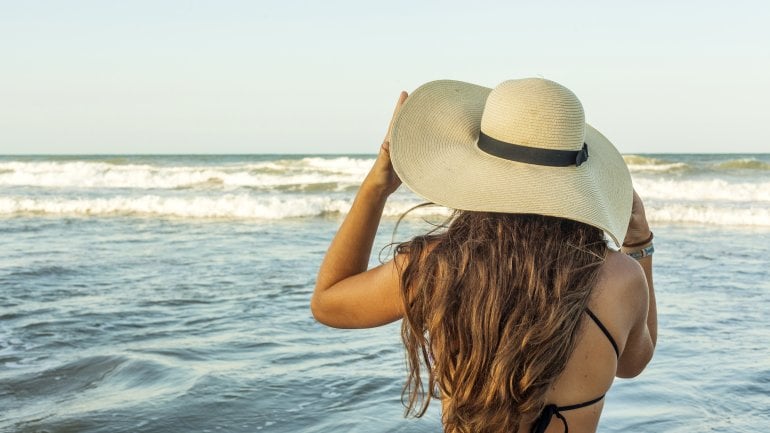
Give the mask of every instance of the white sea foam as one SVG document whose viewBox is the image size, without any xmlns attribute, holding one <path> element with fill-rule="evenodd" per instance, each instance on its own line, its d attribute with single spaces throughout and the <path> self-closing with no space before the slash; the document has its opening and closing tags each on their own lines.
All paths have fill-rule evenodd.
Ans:
<svg viewBox="0 0 770 433">
<path fill-rule="evenodd" d="M 372 165 L 373 158 L 331 157 L 306 157 L 255 161 L 242 160 L 230 163 L 225 158 L 212 165 L 204 159 L 190 159 L 191 163 L 162 159 L 136 159 L 118 162 L 105 160 L 31 161 L 0 161 L 0 215 L 55 215 L 100 216 L 116 215 L 189 218 L 281 219 L 346 213 L 352 203 L 353 193 Z M 659 222 L 689 221 L 710 224 L 770 226 L 770 178 L 761 167 L 748 176 L 746 167 L 755 167 L 759 160 L 748 158 L 727 159 L 717 163 L 727 167 L 737 167 L 743 174 L 734 175 L 710 165 L 706 172 L 696 172 L 690 165 L 686 172 L 666 174 L 673 161 L 632 155 L 625 157 L 629 165 L 660 168 L 661 173 L 645 170 L 633 174 L 635 187 L 646 202 L 650 218 Z M 399 216 L 420 202 L 419 198 L 403 189 L 389 200 L 384 212 L 385 216 Z M 441 207 L 427 207 L 411 212 L 413 216 L 445 216 L 450 213 Z"/>
<path fill-rule="evenodd" d="M 640 164 L 627 164 L 628 168 L 631 173 L 642 172 L 657 172 L 661 173 L 672 172 L 679 172 L 689 170 L 690 168 L 687 164 L 683 163 L 669 163 L 667 164 L 644 165 Z"/>
<path fill-rule="evenodd" d="M 713 225 L 756 226 L 770 227 L 770 208 L 764 207 L 732 208 L 719 207 L 714 205 L 680 204 L 667 204 L 663 205 L 646 205 L 646 213 L 651 222 L 672 222 L 676 223 L 683 222 Z"/>
<path fill-rule="evenodd" d="M 330 213 L 346 212 L 350 205 L 350 201 L 319 196 L 303 197 L 278 196 L 258 197 L 243 194 L 225 194 L 219 197 L 165 197 L 154 195 L 132 196 L 120 196 L 108 198 L 77 199 L 59 198 L 48 199 L 0 197 L 0 215 L 29 214 L 89 216 L 103 216 L 118 215 L 193 218 L 235 218 L 258 219 L 279 219 L 295 217 L 314 216 Z"/>
<path fill-rule="evenodd" d="M 649 219 L 656 222 L 691 222 L 712 225 L 729 225 L 770 226 L 770 181 L 744 182 L 717 178 L 707 179 L 652 177 L 637 176 L 633 179 L 635 187 L 645 202 L 646 211 Z"/>
<path fill-rule="evenodd" d="M 241 187 L 276 189 L 293 186 L 299 189 L 316 185 L 325 185 L 332 190 L 340 189 L 357 184 L 361 181 L 371 166 L 373 160 L 344 157 L 332 158 L 310 157 L 296 160 L 281 160 L 231 165 L 205 166 L 169 166 L 142 164 L 115 164 L 98 161 L 23 162 L 17 161 L 0 163 L 0 186 L 23 186 L 53 188 L 120 188 L 143 189 L 218 188 L 229 190 Z"/>
<path fill-rule="evenodd" d="M 165 197 L 152 195 L 83 199 L 51 198 L 0 197 L 0 216 L 26 215 L 79 216 L 138 216 L 195 219 L 240 219 L 273 220 L 289 218 L 322 216 L 328 214 L 346 214 L 352 203 L 352 199 L 337 199 L 321 196 L 278 196 L 260 197 L 244 194 L 225 194 L 218 197 Z M 770 206 L 749 206 L 745 207 L 723 206 L 714 203 L 680 202 L 657 202 L 653 200 L 646 204 L 648 216 L 653 222 L 691 222 L 707 224 L 728 225 L 770 226 Z M 398 217 L 420 202 L 413 199 L 405 198 L 390 201 L 383 212 L 386 217 Z M 410 213 L 410 217 L 448 216 L 450 211 L 445 208 L 431 206 L 418 209 Z"/>
<path fill-rule="evenodd" d="M 643 199 L 653 199 L 675 201 L 708 202 L 716 201 L 729 202 L 751 202 L 766 203 L 770 202 L 770 181 L 742 182 L 716 178 L 710 179 L 679 179 L 659 177 L 634 177 L 634 183 L 635 187 Z"/>
<path fill-rule="evenodd" d="M 217 218 L 242 219 L 266 219 L 270 220 L 301 217 L 310 217 L 328 214 L 345 214 L 350 208 L 353 199 L 332 198 L 325 196 L 257 196 L 245 194 L 225 194 L 218 197 L 195 196 L 191 197 L 164 197 L 156 195 L 124 196 L 105 198 L 52 198 L 0 197 L 0 214 L 5 216 L 25 214 L 42 215 L 99 216 L 138 216 L 171 217 L 196 219 Z M 407 197 L 389 201 L 383 213 L 385 216 L 394 217 L 400 216 L 421 202 L 415 197 Z M 450 210 L 437 206 L 418 208 L 408 214 L 411 216 L 450 215 Z"/>
</svg>

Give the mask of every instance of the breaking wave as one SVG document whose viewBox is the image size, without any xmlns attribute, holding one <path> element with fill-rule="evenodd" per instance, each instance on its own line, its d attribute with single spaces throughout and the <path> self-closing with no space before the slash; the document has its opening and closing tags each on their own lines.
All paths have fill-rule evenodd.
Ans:
<svg viewBox="0 0 770 433">
<path fill-rule="evenodd" d="M 675 162 L 662 159 L 636 155 L 625 155 L 623 158 L 631 172 L 659 172 L 663 173 L 668 172 L 685 172 L 693 169 L 689 164 L 681 162 Z"/>
<path fill-rule="evenodd" d="M 343 157 L 333 158 L 309 157 L 300 159 L 290 159 L 230 165 L 192 165 L 170 166 L 161 165 L 116 163 L 101 161 L 54 161 L 36 162 L 13 161 L 0 163 L 0 186 L 18 186 L 56 188 L 102 189 L 106 188 L 127 189 L 214 189 L 231 190 L 242 188 L 273 190 L 289 189 L 302 190 L 320 185 L 332 191 L 343 190 L 360 182 L 373 163 L 372 159 Z"/>
<path fill-rule="evenodd" d="M 713 164 L 713 168 L 717 170 L 749 170 L 770 171 L 770 163 L 758 160 L 755 158 L 741 158 L 737 159 L 733 159 Z"/>
<path fill-rule="evenodd" d="M 343 215 L 349 210 L 355 191 L 375 160 L 369 156 L 301 157 L 256 157 L 196 157 L 174 158 L 154 157 L 37 159 L 33 160 L 0 160 L 0 216 L 37 215 L 90 217 L 125 216 L 194 219 L 238 219 L 271 220 Z M 770 226 L 770 162 L 763 156 L 748 155 L 706 156 L 668 156 L 625 155 L 624 159 L 631 169 L 635 186 L 647 203 L 649 219 L 659 222 L 693 222 L 711 224 Z M 387 217 L 399 216 L 423 200 L 403 188 L 389 199 L 384 212 Z M 447 215 L 448 211 L 438 206 L 416 210 L 412 215 Z"/>
<path fill-rule="evenodd" d="M 0 198 L 0 216 L 35 215 L 90 217 L 127 216 L 196 219 L 228 219 L 273 220 L 341 215 L 347 214 L 353 199 L 332 198 L 319 196 L 291 197 L 256 197 L 243 194 L 227 194 L 220 197 L 164 197 L 153 195 L 134 197 L 121 196 L 104 199 L 64 199 Z M 691 222 L 707 224 L 728 225 L 770 226 L 770 200 L 762 205 L 737 202 L 707 202 L 695 200 L 662 200 L 649 193 L 646 206 L 649 219 L 656 222 Z M 415 199 L 397 199 L 389 201 L 384 212 L 385 217 L 399 217 L 421 201 Z M 441 207 L 424 207 L 411 212 L 410 216 L 422 217 L 431 215 L 444 216 L 449 215 L 449 210 Z"/>
</svg>

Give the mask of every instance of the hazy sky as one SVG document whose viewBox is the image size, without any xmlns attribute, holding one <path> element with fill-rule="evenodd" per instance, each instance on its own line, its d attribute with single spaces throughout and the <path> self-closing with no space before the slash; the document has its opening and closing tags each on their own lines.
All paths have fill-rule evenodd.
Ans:
<svg viewBox="0 0 770 433">
<path fill-rule="evenodd" d="M 538 75 L 560 82 L 574 91 L 583 103 L 588 120 L 625 152 L 770 152 L 770 1 L 585 1 L 501 2 L 465 1 L 204 1 L 74 1 L 0 0 L 0 154 L 31 153 L 372 153 L 377 151 L 398 93 L 435 79 L 458 79 L 492 87 L 507 79 Z"/>
</svg>

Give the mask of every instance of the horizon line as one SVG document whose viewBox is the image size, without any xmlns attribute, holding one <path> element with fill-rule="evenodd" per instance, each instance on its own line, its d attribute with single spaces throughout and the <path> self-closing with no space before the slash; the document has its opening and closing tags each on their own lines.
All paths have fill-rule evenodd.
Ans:
<svg viewBox="0 0 770 433">
<path fill-rule="evenodd" d="M 362 155 L 368 156 L 377 155 L 377 153 L 349 152 L 351 153 L 341 152 L 308 153 L 292 152 L 238 153 L 199 153 L 194 152 L 190 153 L 16 153 L 0 154 L 0 158 L 7 157 L 29 157 L 52 156 L 70 156 L 74 157 L 79 156 L 339 156 Z M 620 152 L 623 156 L 636 155 L 770 155 L 770 152 Z"/>
</svg>

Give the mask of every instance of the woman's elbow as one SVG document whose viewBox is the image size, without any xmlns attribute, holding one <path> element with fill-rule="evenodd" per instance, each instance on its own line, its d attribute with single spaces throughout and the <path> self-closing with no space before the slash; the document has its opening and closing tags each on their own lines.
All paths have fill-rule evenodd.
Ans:
<svg viewBox="0 0 770 433">
<path fill-rule="evenodd" d="M 323 324 L 328 324 L 325 321 L 324 306 L 321 298 L 322 298 L 319 294 L 315 293 L 311 298 L 310 303 L 310 307 L 311 313 L 315 320 Z"/>
<path fill-rule="evenodd" d="M 329 301 L 321 294 L 316 293 L 311 297 L 310 308 L 312 315 L 316 321 L 324 325 L 335 328 L 346 328 L 343 323 L 340 322 L 340 317 L 341 315 L 338 310 L 333 307 Z"/>
</svg>

